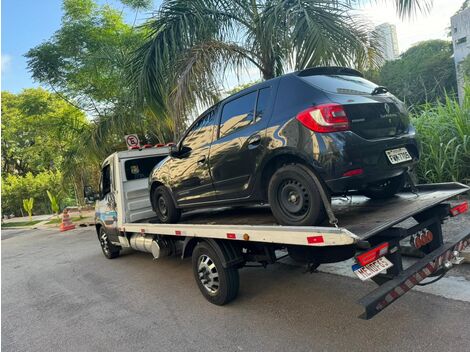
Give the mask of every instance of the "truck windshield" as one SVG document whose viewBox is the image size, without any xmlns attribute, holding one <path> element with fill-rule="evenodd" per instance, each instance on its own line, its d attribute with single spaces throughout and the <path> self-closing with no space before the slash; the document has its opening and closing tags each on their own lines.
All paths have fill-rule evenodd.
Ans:
<svg viewBox="0 0 470 352">
<path fill-rule="evenodd" d="M 359 76 L 345 75 L 313 75 L 311 76 L 305 76 L 300 78 L 319 89 L 329 92 L 338 94 L 359 95 L 370 95 L 373 90 L 377 87 L 377 85 Z"/>
<path fill-rule="evenodd" d="M 148 178 L 152 170 L 160 161 L 167 156 L 154 156 L 152 157 L 142 158 L 129 160 L 125 161 L 124 165 L 125 169 L 126 177 L 127 181 Z"/>
</svg>

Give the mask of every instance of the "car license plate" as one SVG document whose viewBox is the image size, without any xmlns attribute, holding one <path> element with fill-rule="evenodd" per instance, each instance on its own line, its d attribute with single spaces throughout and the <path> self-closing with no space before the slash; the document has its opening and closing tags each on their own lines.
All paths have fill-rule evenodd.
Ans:
<svg viewBox="0 0 470 352">
<path fill-rule="evenodd" d="M 399 148 L 385 151 L 387 156 L 389 160 L 392 164 L 396 164 L 412 160 L 412 158 L 407 149 L 403 147 L 404 148 Z"/>
<path fill-rule="evenodd" d="M 383 271 L 393 266 L 393 264 L 385 257 L 381 257 L 376 260 L 362 267 L 357 265 L 353 266 L 353 270 L 356 275 L 363 281 L 371 278 L 377 275 Z"/>
</svg>

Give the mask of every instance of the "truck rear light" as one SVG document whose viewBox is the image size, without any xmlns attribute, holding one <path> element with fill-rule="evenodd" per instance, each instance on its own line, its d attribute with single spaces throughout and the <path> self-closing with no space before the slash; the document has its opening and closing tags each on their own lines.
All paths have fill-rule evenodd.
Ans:
<svg viewBox="0 0 470 352">
<path fill-rule="evenodd" d="M 362 168 L 358 168 L 358 169 L 349 170 L 343 174 L 343 177 L 347 177 L 361 175 L 365 172 L 364 171 Z"/>
<path fill-rule="evenodd" d="M 361 266 L 364 266 L 370 263 L 387 254 L 388 253 L 389 243 L 385 242 L 376 247 L 361 254 L 357 256 L 356 255 L 356 259 Z"/>
<path fill-rule="evenodd" d="M 465 212 L 468 211 L 468 202 L 466 201 L 464 202 L 451 208 L 450 210 L 450 214 L 453 218 L 454 217 Z"/>
<path fill-rule="evenodd" d="M 315 132 L 323 133 L 349 130 L 349 122 L 346 113 L 341 105 L 332 103 L 333 104 L 325 104 L 316 106 L 305 110 L 299 113 L 296 118 L 307 128 Z"/>
</svg>

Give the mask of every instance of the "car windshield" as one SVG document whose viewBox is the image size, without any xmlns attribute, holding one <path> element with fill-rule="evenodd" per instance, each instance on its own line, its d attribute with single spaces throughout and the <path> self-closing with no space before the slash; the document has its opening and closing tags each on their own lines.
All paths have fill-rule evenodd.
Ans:
<svg viewBox="0 0 470 352">
<path fill-rule="evenodd" d="M 311 76 L 299 77 L 315 87 L 331 93 L 355 95 L 370 95 L 373 90 L 377 87 L 377 85 L 359 76 L 343 75 L 313 75 Z"/>
</svg>

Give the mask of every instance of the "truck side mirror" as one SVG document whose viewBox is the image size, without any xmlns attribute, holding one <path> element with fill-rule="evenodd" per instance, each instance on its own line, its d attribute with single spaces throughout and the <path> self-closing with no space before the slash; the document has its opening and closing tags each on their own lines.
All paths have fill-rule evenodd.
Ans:
<svg viewBox="0 0 470 352">
<path fill-rule="evenodd" d="M 93 187 L 86 185 L 88 186 L 84 186 L 84 198 L 89 202 L 94 202 L 97 198 L 96 192 L 91 188 Z"/>
</svg>

